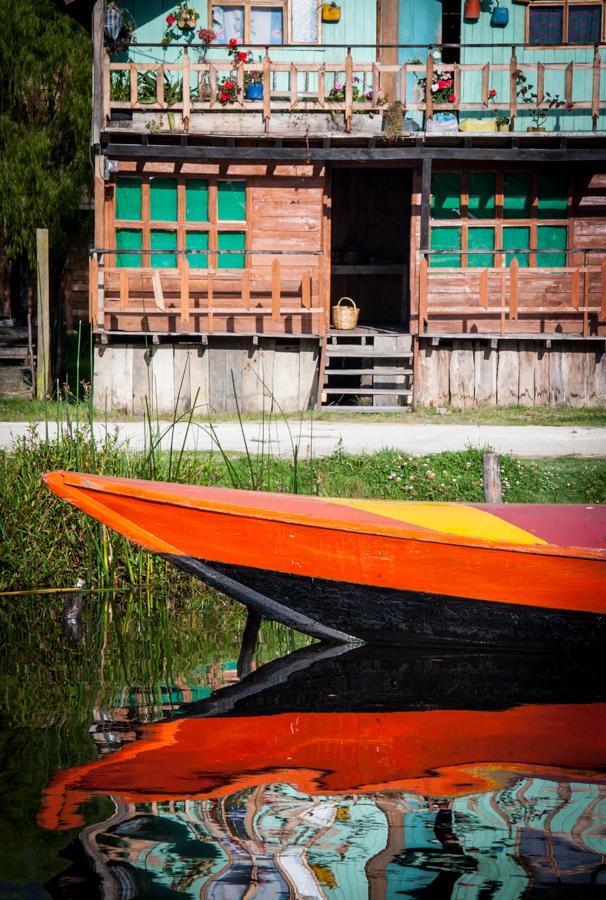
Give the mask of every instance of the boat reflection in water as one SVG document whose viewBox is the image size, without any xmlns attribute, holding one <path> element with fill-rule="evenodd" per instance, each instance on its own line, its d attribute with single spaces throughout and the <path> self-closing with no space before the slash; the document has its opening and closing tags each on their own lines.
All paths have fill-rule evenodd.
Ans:
<svg viewBox="0 0 606 900">
<path fill-rule="evenodd" d="M 39 820 L 47 828 L 70 828 L 81 822 L 81 804 L 93 795 L 110 794 L 116 806 L 113 817 L 80 833 L 103 897 L 178 897 L 245 898 L 399 897 L 514 898 L 544 895 L 549 886 L 569 886 L 571 891 L 606 890 L 606 711 L 600 663 L 563 657 L 406 652 L 364 647 L 348 650 L 315 646 L 265 666 L 242 681 L 219 690 L 208 699 L 183 706 L 173 719 L 142 728 L 137 740 L 93 763 L 57 774 L 46 792 Z"/>
</svg>

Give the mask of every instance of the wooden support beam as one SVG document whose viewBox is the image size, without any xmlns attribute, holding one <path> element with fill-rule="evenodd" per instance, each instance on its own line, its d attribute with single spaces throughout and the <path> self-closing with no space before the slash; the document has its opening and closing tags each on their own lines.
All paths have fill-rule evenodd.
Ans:
<svg viewBox="0 0 606 900">
<path fill-rule="evenodd" d="M 573 62 L 570 62 L 567 66 L 565 72 L 565 100 L 568 107 L 573 106 L 573 88 L 574 66 Z"/>
<path fill-rule="evenodd" d="M 592 68 L 592 98 L 591 102 L 592 122 L 593 131 L 597 131 L 600 111 L 600 93 L 601 71 L 601 62 L 599 45 L 595 44 Z"/>
<path fill-rule="evenodd" d="M 479 277 L 479 300 L 480 304 L 484 309 L 488 309 L 488 276 L 489 274 L 488 269 L 481 269 Z"/>
<path fill-rule="evenodd" d="M 601 301 L 599 315 L 599 320 L 602 324 L 606 322 L 606 258 L 602 260 L 601 267 Z"/>
<path fill-rule="evenodd" d="M 271 117 L 271 63 L 267 46 L 265 52 L 263 59 L 262 69 L 263 85 L 263 118 L 264 128 L 266 132 L 269 130 L 269 125 Z"/>
<path fill-rule="evenodd" d="M 92 326 L 94 324 L 94 320 L 96 303 L 98 286 L 98 262 L 96 256 L 92 256 L 89 262 L 89 278 L 88 289 L 89 311 L 89 321 Z"/>
<path fill-rule="evenodd" d="M 209 334 L 213 333 L 214 322 L 213 307 L 214 302 L 213 289 L 213 278 L 212 273 L 208 272 L 207 289 L 207 330 Z"/>
<path fill-rule="evenodd" d="M 515 46 L 513 46 L 510 61 L 510 73 L 509 84 L 510 96 L 509 105 L 510 127 L 513 132 L 514 128 L 513 128 L 517 111 L 517 79 L 516 74 L 518 70 L 518 64 L 516 54 Z"/>
<path fill-rule="evenodd" d="M 519 263 L 518 259 L 514 257 L 511 262 L 509 270 L 509 316 L 510 320 L 518 320 L 518 300 L 519 294 L 518 290 L 519 282 Z"/>
<path fill-rule="evenodd" d="M 92 127 L 92 144 L 97 146 L 100 142 L 100 133 L 106 123 L 104 119 L 104 94 L 107 87 L 104 83 L 104 59 L 107 55 L 104 49 L 104 0 L 95 0 L 92 16 L 93 66 Z M 109 104 L 109 95 L 107 100 Z"/>
<path fill-rule="evenodd" d="M 353 109 L 353 62 L 351 50 L 348 46 L 345 64 L 345 128 L 346 132 L 350 132 Z"/>
<path fill-rule="evenodd" d="M 185 46 L 183 51 L 184 55 L 182 65 L 183 72 L 182 79 L 183 125 L 185 132 L 189 131 L 191 111 L 191 77 L 190 60 L 188 52 L 189 47 Z"/>
<path fill-rule="evenodd" d="M 571 297 L 570 302 L 572 307 L 577 310 L 580 308 L 580 273 L 578 268 L 575 268 L 571 275 Z"/>
<path fill-rule="evenodd" d="M 428 325 L 428 262 L 426 257 L 422 256 L 419 265 L 419 313 L 418 332 L 421 337 L 424 334 Z"/>
<path fill-rule="evenodd" d="M 272 321 L 279 322 L 281 317 L 281 308 L 280 272 L 280 263 L 278 259 L 274 259 L 272 263 Z"/>
<path fill-rule="evenodd" d="M 36 399 L 44 399 L 47 395 L 50 384 L 50 302 L 49 279 L 49 240 L 48 229 L 36 229 L 37 258 L 37 342 L 36 351 Z"/>
<path fill-rule="evenodd" d="M 507 271 L 505 267 L 503 266 L 500 271 L 501 276 L 500 281 L 500 333 L 502 336 L 505 332 L 506 299 L 506 281 Z"/>
<path fill-rule="evenodd" d="M 589 268 L 586 264 L 583 268 L 583 329 L 582 333 L 585 338 L 589 335 L 589 304 L 590 300 L 589 295 L 589 279 L 590 275 Z"/>
<path fill-rule="evenodd" d="M 156 306 L 164 312 L 166 309 L 163 293 L 160 271 L 159 268 L 152 273 L 152 282 Z"/>
<path fill-rule="evenodd" d="M 425 75 L 426 79 L 425 92 L 425 107 L 426 119 L 433 116 L 433 94 L 431 89 L 433 82 L 434 59 L 430 49 L 426 59 L 426 71 Z"/>
<path fill-rule="evenodd" d="M 429 222 L 430 216 L 431 194 L 432 163 L 430 158 L 423 158 L 422 162 L 421 185 L 420 233 L 420 249 L 422 253 L 429 251 Z"/>
<path fill-rule="evenodd" d="M 250 270 L 245 268 L 242 278 L 242 302 L 245 309 L 250 309 Z"/>
</svg>

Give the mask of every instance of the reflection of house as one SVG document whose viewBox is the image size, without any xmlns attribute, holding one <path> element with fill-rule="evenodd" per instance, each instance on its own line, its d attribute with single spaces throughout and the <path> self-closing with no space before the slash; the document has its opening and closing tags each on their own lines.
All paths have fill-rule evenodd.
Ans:
<svg viewBox="0 0 606 900">
<path fill-rule="evenodd" d="M 90 272 L 90 316 L 96 335 L 96 402 L 131 408 L 153 389 L 162 408 L 188 407 L 195 398 L 217 410 L 233 406 L 234 388 L 242 409 L 260 409 L 271 392 L 285 410 L 319 402 L 396 404 L 557 403 L 600 403 L 605 394 L 606 284 L 606 168 L 605 111 L 606 63 L 602 59 L 606 12 L 604 0 L 500 3 L 509 21 L 497 26 L 483 4 L 477 21 L 462 18 L 463 0 L 364 0 L 343 8 L 338 23 L 321 22 L 316 0 L 278 0 L 270 6 L 239 0 L 198 4 L 199 27 L 212 23 L 223 44 L 206 51 L 195 33 L 173 26 L 174 42 L 161 46 L 171 2 L 130 1 L 138 40 L 125 52 L 108 55 L 103 48 L 103 1 L 96 0 L 94 16 L 95 66 L 94 120 L 96 225 Z M 330 328 L 330 307 L 342 296 L 354 296 L 361 310 L 360 328 L 346 336 Z M 253 60 L 234 67 L 224 43 L 232 37 L 251 50 Z M 495 115 L 509 118 L 509 130 L 497 133 Z M 544 117 L 545 133 L 526 131 Z M 261 99 L 246 96 L 252 78 Z"/>
<path fill-rule="evenodd" d="M 116 799 L 116 813 L 109 821 L 89 828 L 80 836 L 103 884 L 104 896 L 115 896 L 116 885 L 128 886 L 129 895 L 163 896 L 162 889 L 184 897 L 330 897 L 340 900 L 358 898 L 415 897 L 423 889 L 439 897 L 484 896 L 510 900 L 526 896 L 532 887 L 603 884 L 602 860 L 606 847 L 603 828 L 606 803 L 604 787 L 523 777 L 505 788 L 445 801 L 403 793 L 309 796 L 287 784 L 275 783 L 246 789 L 217 800 L 128 804 Z"/>
</svg>

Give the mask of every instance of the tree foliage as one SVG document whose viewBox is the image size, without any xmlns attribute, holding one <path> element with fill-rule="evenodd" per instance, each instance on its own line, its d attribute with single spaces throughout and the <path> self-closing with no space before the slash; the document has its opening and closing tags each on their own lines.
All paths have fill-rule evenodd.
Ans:
<svg viewBox="0 0 606 900">
<path fill-rule="evenodd" d="M 66 251 L 82 220 L 79 203 L 90 180 L 89 150 L 91 89 L 91 41 L 86 31 L 48 0 L 25 4 L 17 0 L 2 0 L 0 36 L 0 262 L 5 264 L 25 255 L 33 262 L 35 255 L 35 230 L 40 227 L 49 228 L 51 248 L 59 255 Z"/>
</svg>

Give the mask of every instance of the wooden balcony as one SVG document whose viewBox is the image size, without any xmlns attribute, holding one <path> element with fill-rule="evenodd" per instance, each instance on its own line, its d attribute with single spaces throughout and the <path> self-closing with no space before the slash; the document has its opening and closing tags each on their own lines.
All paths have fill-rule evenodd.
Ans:
<svg viewBox="0 0 606 900">
<path fill-rule="evenodd" d="M 317 273 L 306 270 L 300 276 L 284 270 L 277 258 L 265 269 L 219 270 L 190 268 L 186 259 L 179 260 L 178 268 L 124 268 L 100 265 L 94 257 L 90 264 L 90 320 L 96 333 L 141 333 L 183 335 L 265 335 L 320 336 L 324 334 L 328 320 L 327 311 L 319 299 L 320 287 Z"/>
<path fill-rule="evenodd" d="M 411 324 L 419 335 L 482 334 L 517 337 L 549 335 L 591 337 L 606 336 L 606 257 L 596 264 L 561 268 L 522 268 L 515 258 L 509 268 L 431 268 L 426 257 L 422 256 L 418 265 L 419 279 L 418 321 Z"/>
<path fill-rule="evenodd" d="M 248 131 L 268 132 L 273 117 L 305 113 L 307 133 L 320 131 L 327 116 L 342 116 L 343 129 L 348 132 L 362 120 L 373 124 L 374 131 L 380 130 L 381 115 L 388 103 L 398 99 L 404 114 L 417 113 L 426 121 L 437 112 L 446 111 L 462 114 L 504 115 L 510 118 L 510 131 L 526 131 L 529 119 L 519 113 L 531 111 L 533 105 L 519 100 L 517 73 L 522 72 L 535 87 L 539 105 L 547 99 L 547 86 L 561 98 L 561 108 L 588 117 L 583 131 L 598 131 L 600 115 L 606 105 L 603 87 L 606 64 L 597 45 L 590 61 L 518 61 L 524 48 L 513 46 L 508 62 L 441 64 L 452 73 L 455 103 L 434 103 L 431 87 L 436 64 L 432 53 L 425 51 L 425 62 L 401 64 L 354 60 L 351 50 L 344 51 L 342 62 L 273 61 L 266 47 L 261 63 L 240 65 L 236 70 L 237 97 L 226 105 L 220 102 L 221 81 L 234 71 L 228 59 L 193 60 L 194 46 L 179 45 L 183 56 L 176 62 L 113 62 L 103 50 L 102 69 L 102 129 L 126 111 L 134 116 L 130 128 L 204 133 L 210 124 L 208 116 L 229 113 L 236 134 L 239 127 L 232 113 L 241 113 L 248 122 Z M 245 99 L 246 76 L 253 71 L 261 71 L 264 98 L 259 101 Z M 336 100 L 333 89 L 335 83 L 343 86 Z M 491 96 L 491 86 L 499 83 L 498 96 Z M 297 133 L 297 123 L 286 121 L 292 132 Z M 313 124 L 313 114 L 323 114 L 317 118 L 317 129 Z M 289 48 L 271 48 L 284 54 Z M 558 53 L 565 57 L 566 48 L 559 48 Z M 424 89 L 420 87 L 419 79 L 425 79 Z M 473 102 L 460 99 L 472 95 Z M 362 94 L 364 101 L 353 99 Z M 159 45 L 135 45 L 139 48 Z"/>
</svg>

